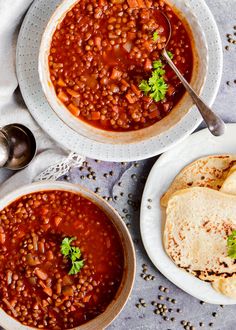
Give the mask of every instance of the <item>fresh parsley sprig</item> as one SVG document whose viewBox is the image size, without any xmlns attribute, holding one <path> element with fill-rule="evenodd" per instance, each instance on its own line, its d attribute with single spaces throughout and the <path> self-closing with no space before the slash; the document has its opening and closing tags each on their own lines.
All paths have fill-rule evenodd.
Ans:
<svg viewBox="0 0 236 330">
<path fill-rule="evenodd" d="M 66 238 L 68 237 L 64 238 L 61 244 L 61 253 L 66 257 L 71 260 L 72 266 L 69 272 L 69 275 L 74 275 L 78 273 L 83 268 L 84 264 L 84 260 L 81 260 L 81 252 L 79 248 L 77 247 L 71 246 L 71 243 L 76 239 L 75 237 L 71 238 Z"/>
<path fill-rule="evenodd" d="M 157 31 L 156 30 L 153 34 L 153 41 L 156 42 L 160 37 Z"/>
<path fill-rule="evenodd" d="M 160 59 L 159 61 L 153 61 L 153 69 L 151 77 L 147 80 L 142 80 L 139 86 L 140 90 L 146 95 L 149 95 L 156 102 L 158 102 L 164 99 L 167 91 L 168 90 L 168 86 L 165 81 L 164 79 L 165 71 L 163 68 L 164 66 Z"/>
<path fill-rule="evenodd" d="M 228 236 L 227 240 L 228 256 L 233 259 L 236 259 L 236 230 L 233 230 L 230 236 Z"/>
<path fill-rule="evenodd" d="M 174 54 L 170 51 L 167 51 L 167 53 L 170 59 L 172 60 L 174 58 Z"/>
</svg>

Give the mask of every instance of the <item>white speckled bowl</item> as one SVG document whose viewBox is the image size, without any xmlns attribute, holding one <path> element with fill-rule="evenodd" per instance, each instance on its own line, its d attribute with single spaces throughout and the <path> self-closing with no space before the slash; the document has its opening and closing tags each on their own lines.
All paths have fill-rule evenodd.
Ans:
<svg viewBox="0 0 236 330">
<path fill-rule="evenodd" d="M 66 0 L 61 3 L 52 16 L 48 23 L 43 35 L 39 55 L 39 63 L 38 65 L 39 75 L 43 90 L 48 101 L 55 113 L 71 128 L 81 135 L 95 141 L 105 144 L 130 144 L 144 141 L 160 135 L 165 132 L 169 132 L 184 118 L 191 108 L 193 104 L 191 98 L 186 94 L 169 114 L 163 119 L 150 127 L 136 131 L 128 132 L 111 132 L 96 128 L 86 123 L 72 115 L 62 102 L 58 99 L 51 81 L 49 72 L 48 59 L 52 37 L 58 24 L 63 20 L 66 14 L 79 0 Z M 169 0 L 168 2 L 178 13 L 186 24 L 188 30 L 192 37 L 192 44 L 194 51 L 194 64 L 191 84 L 196 91 L 200 94 L 206 78 L 208 65 L 208 51 L 204 33 L 200 26 L 197 18 L 184 0 Z"/>
<path fill-rule="evenodd" d="M 94 193 L 81 186 L 64 182 L 58 182 L 44 181 L 46 182 L 34 183 L 17 189 L 0 200 L 0 210 L 1 210 L 19 198 L 30 193 L 42 191 L 57 190 L 68 191 L 79 194 L 90 200 L 98 206 L 109 218 L 115 227 L 120 237 L 124 253 L 124 269 L 122 281 L 117 293 L 114 299 L 103 313 L 90 321 L 78 327 L 74 328 L 74 330 L 99 330 L 104 329 L 115 319 L 125 306 L 132 289 L 134 281 L 136 265 L 135 253 L 131 237 L 127 228 L 117 212 L 103 199 Z M 29 327 L 23 325 L 11 317 L 0 308 L 0 327 L 2 327 L 6 330 L 25 330 L 36 329 Z"/>
</svg>

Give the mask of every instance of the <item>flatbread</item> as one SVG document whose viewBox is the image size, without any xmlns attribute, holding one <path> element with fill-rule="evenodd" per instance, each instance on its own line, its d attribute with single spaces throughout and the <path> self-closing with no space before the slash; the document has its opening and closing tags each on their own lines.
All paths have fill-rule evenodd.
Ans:
<svg viewBox="0 0 236 330">
<path fill-rule="evenodd" d="M 215 155 L 211 156 L 208 156 L 197 160 L 187 166 L 177 175 L 168 189 L 161 199 L 161 204 L 163 207 L 167 207 L 168 201 L 171 195 L 177 191 L 191 187 L 206 187 L 218 190 L 220 189 L 228 174 L 228 173 L 232 166 L 236 164 L 236 155 Z"/>
<path fill-rule="evenodd" d="M 234 278 L 229 278 L 227 279 L 222 279 L 216 280 L 212 283 L 212 287 L 217 291 L 231 298 L 232 298 L 236 299 L 236 279 Z M 222 186 L 221 191 L 229 194 L 236 195 L 236 166 L 233 166 L 230 170 L 228 176 Z"/>
<path fill-rule="evenodd" d="M 234 278 L 229 278 L 227 279 L 222 279 L 216 280 L 212 283 L 212 287 L 218 292 L 222 294 L 231 298 L 236 299 L 236 279 Z"/>
<path fill-rule="evenodd" d="M 167 253 L 177 266 L 184 269 L 203 280 L 211 282 L 217 279 L 232 277 L 236 276 L 236 262 L 227 256 L 227 238 L 236 227 L 236 196 L 213 190 L 208 188 L 195 187 L 182 190 L 177 192 L 170 197 L 166 213 L 166 220 L 164 234 L 164 245 Z"/>
<path fill-rule="evenodd" d="M 236 166 L 233 166 L 229 171 L 228 175 L 226 179 L 222 185 L 221 189 L 219 190 L 221 191 L 229 194 L 236 195 Z"/>
</svg>

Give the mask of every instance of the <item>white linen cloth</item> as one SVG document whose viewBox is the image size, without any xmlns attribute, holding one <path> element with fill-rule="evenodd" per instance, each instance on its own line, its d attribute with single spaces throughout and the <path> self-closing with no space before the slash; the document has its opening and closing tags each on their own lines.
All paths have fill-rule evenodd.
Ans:
<svg viewBox="0 0 236 330">
<path fill-rule="evenodd" d="M 16 45 L 17 38 L 21 22 L 26 11 L 33 1 L 31 0 L 0 0 L 0 127 L 12 123 L 20 123 L 31 129 L 35 136 L 37 143 L 38 154 L 29 167 L 15 174 L 11 171 L 4 169 L 0 169 L 0 197 L 7 193 L 24 184 L 30 183 L 38 179 L 44 179 L 44 175 L 39 175 L 49 168 L 52 172 L 52 176 L 46 171 L 46 178 L 55 179 L 64 174 L 72 166 L 77 166 L 84 160 L 79 155 L 71 154 L 69 150 L 64 150 L 48 137 L 46 133 L 42 131 L 33 119 L 26 107 L 19 91 L 15 65 Z"/>
</svg>

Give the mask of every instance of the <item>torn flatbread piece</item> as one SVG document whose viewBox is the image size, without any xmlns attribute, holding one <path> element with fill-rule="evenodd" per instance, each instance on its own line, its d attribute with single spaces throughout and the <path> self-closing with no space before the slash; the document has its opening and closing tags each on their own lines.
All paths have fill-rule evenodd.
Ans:
<svg viewBox="0 0 236 330">
<path fill-rule="evenodd" d="M 236 227 L 236 196 L 217 191 L 213 189 L 198 187 L 186 189 L 177 192 L 170 197 L 166 213 L 166 220 L 164 234 L 164 245 L 167 253 L 177 266 L 184 269 L 203 280 L 211 282 L 217 279 L 227 278 L 236 276 L 236 261 L 228 257 L 227 248 L 227 238 Z"/>
<path fill-rule="evenodd" d="M 236 165 L 236 155 L 212 155 L 197 160 L 187 166 L 177 175 L 168 189 L 161 199 L 161 206 L 167 207 L 168 201 L 172 194 L 179 190 L 180 190 L 192 187 L 207 187 L 212 189 L 219 190 L 226 178 L 232 166 Z"/>
<path fill-rule="evenodd" d="M 212 283 L 212 287 L 217 291 L 228 297 L 236 299 L 236 278 L 228 278 L 226 279 L 220 279 L 216 280 Z M 236 166 L 233 166 L 230 170 L 228 176 L 223 184 L 221 188 L 221 192 L 224 192 L 229 194 L 236 195 Z"/>
</svg>

